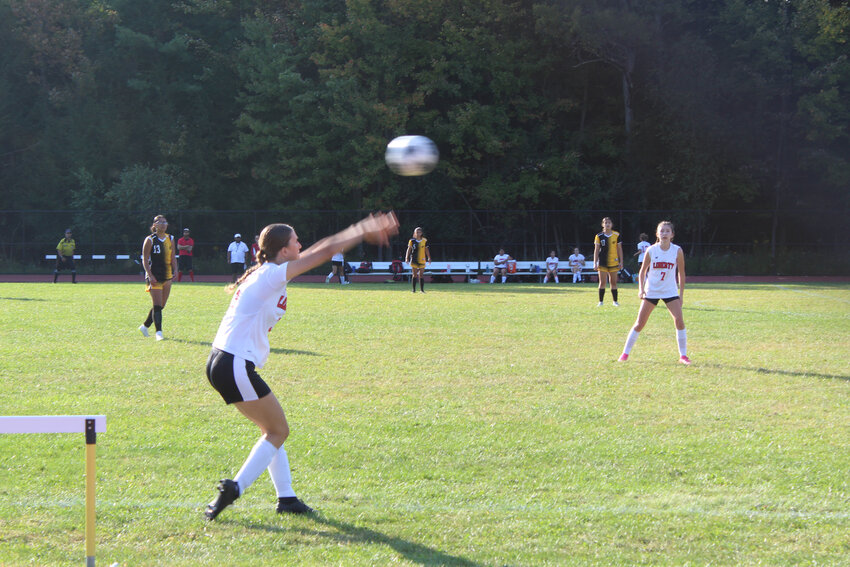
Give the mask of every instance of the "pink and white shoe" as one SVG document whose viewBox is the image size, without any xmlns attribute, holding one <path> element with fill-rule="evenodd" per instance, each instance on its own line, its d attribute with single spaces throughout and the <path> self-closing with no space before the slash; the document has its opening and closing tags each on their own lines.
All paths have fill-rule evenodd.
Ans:
<svg viewBox="0 0 850 567">
<path fill-rule="evenodd" d="M 629 356 L 628 354 L 624 353 L 623 354 L 622 353 L 618 359 L 618 362 L 625 362 L 628 360 Z"/>
<path fill-rule="evenodd" d="M 691 364 L 691 360 L 685 355 L 682 355 L 679 360 L 679 362 L 687 366 Z"/>
</svg>

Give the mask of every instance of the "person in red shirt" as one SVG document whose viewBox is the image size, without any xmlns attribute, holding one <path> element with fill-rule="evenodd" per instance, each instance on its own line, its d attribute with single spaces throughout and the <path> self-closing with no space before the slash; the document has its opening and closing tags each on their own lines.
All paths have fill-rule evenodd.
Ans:
<svg viewBox="0 0 850 567">
<path fill-rule="evenodd" d="M 192 282 L 194 282 L 193 261 L 193 256 L 194 240 L 190 237 L 190 228 L 184 228 L 182 237 L 177 241 L 178 257 L 178 269 L 177 282 L 182 281 L 183 271 L 188 272 Z"/>
</svg>

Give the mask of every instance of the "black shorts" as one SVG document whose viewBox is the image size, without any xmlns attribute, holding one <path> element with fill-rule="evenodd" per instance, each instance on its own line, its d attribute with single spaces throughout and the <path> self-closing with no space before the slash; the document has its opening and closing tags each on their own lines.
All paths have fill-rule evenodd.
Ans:
<svg viewBox="0 0 850 567">
<path fill-rule="evenodd" d="M 333 261 L 331 262 L 332 266 L 336 266 L 342 268 L 343 266 L 343 261 Z"/>
<path fill-rule="evenodd" d="M 212 348 L 206 367 L 206 372 L 209 382 L 220 394 L 227 404 L 243 401 L 251 401 L 259 399 L 271 393 L 270 389 L 255 370 L 255 366 L 253 362 L 240 358 L 216 348 Z"/>
<path fill-rule="evenodd" d="M 244 263 L 231 263 L 231 269 L 233 274 L 241 274 L 245 271 L 245 267 Z"/>
<path fill-rule="evenodd" d="M 57 270 L 61 270 L 66 269 L 75 270 L 75 264 L 73 256 L 57 256 Z"/>
<path fill-rule="evenodd" d="M 193 256 L 185 255 L 178 255 L 178 269 L 180 272 L 193 270 Z"/>
<path fill-rule="evenodd" d="M 658 304 L 659 300 L 663 300 L 666 304 L 670 303 L 672 301 L 680 299 L 680 297 L 678 296 L 672 296 L 674 297 L 662 298 L 646 298 L 645 296 L 644 300 L 656 305 Z"/>
</svg>

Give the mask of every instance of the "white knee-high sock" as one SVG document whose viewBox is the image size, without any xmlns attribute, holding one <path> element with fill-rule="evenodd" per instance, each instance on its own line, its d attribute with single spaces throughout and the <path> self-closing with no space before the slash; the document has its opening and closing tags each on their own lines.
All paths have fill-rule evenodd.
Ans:
<svg viewBox="0 0 850 567">
<path fill-rule="evenodd" d="M 491 284 L 495 282 L 495 276 L 493 275 L 491 275 L 490 282 Z"/>
<path fill-rule="evenodd" d="M 506 278 L 507 280 L 506 276 L 502 276 L 501 283 L 506 283 Z"/>
<path fill-rule="evenodd" d="M 687 338 L 686 329 L 678 330 L 677 328 L 677 344 L 680 356 L 686 356 L 687 352 Z"/>
<path fill-rule="evenodd" d="M 640 333 L 631 328 L 624 346 L 623 353 L 628 355 L 632 349 L 638 338 Z"/>
<path fill-rule="evenodd" d="M 251 485 L 268 466 L 279 450 L 271 443 L 262 437 L 253 447 L 248 457 L 234 478 L 240 489 L 240 496 Z"/>
<path fill-rule="evenodd" d="M 291 472 L 286 451 L 282 445 L 269 464 L 268 469 L 279 498 L 282 497 L 294 497 L 295 493 L 291 486 L 292 482 Z"/>
<path fill-rule="evenodd" d="M 559 283 L 559 279 L 557 275 L 555 277 L 555 283 Z"/>
</svg>

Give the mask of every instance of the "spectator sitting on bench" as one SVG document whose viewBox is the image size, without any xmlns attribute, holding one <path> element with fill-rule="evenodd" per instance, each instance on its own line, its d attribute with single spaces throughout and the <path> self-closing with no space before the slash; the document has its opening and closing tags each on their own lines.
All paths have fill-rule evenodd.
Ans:
<svg viewBox="0 0 850 567">
<path fill-rule="evenodd" d="M 573 275 L 573 283 L 581 283 L 582 279 L 582 271 L 585 261 L 585 257 L 581 253 L 579 248 L 575 247 L 573 250 L 573 254 L 569 256 L 569 263 L 571 271 Z"/>
<path fill-rule="evenodd" d="M 556 255 L 556 251 L 552 250 L 549 257 L 545 259 L 546 269 L 546 274 L 544 278 L 544 283 L 548 283 L 550 276 L 554 278 L 555 283 L 559 283 L 558 273 L 559 259 Z"/>
<path fill-rule="evenodd" d="M 495 283 L 497 277 L 501 277 L 501 283 L 505 283 L 507 279 L 507 262 L 510 257 L 506 254 L 504 249 L 500 247 L 499 253 L 494 258 L 494 263 L 493 272 L 490 279 L 490 284 Z"/>
</svg>

